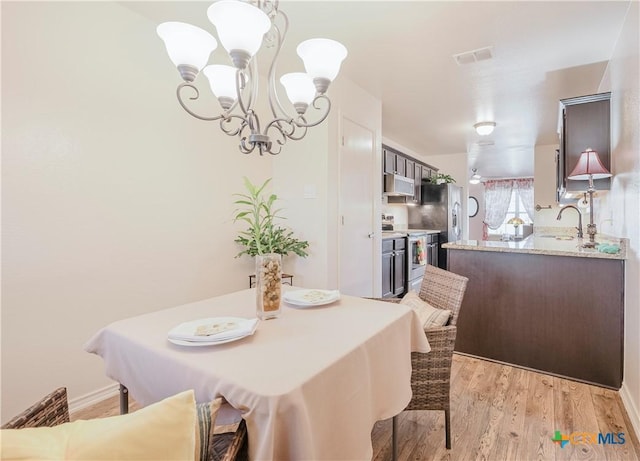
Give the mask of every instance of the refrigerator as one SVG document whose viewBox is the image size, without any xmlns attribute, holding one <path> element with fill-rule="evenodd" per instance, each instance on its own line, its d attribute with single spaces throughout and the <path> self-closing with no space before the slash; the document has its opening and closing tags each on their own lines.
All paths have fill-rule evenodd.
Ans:
<svg viewBox="0 0 640 461">
<path fill-rule="evenodd" d="M 462 187 L 451 184 L 440 184 L 422 183 L 422 205 L 420 209 L 421 224 L 427 229 L 439 230 L 438 266 L 443 269 L 447 269 L 447 250 L 442 248 L 443 243 L 456 241 L 462 239 L 463 233 Z"/>
</svg>

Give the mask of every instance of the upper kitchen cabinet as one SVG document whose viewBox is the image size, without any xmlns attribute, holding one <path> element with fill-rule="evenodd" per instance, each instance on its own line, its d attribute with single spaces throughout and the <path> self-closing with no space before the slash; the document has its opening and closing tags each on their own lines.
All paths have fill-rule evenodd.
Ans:
<svg viewBox="0 0 640 461">
<path fill-rule="evenodd" d="M 384 173 L 395 174 L 402 176 L 407 176 L 406 171 L 406 158 L 402 155 L 383 145 L 383 156 L 384 160 L 383 171 Z"/>
<path fill-rule="evenodd" d="M 413 167 L 414 169 L 414 194 L 413 201 L 418 204 L 422 203 L 421 202 L 421 192 L 422 176 L 423 166 L 418 163 L 414 163 Z"/>
<path fill-rule="evenodd" d="M 594 95 L 565 99 L 561 100 L 560 139 L 559 157 L 557 162 L 558 194 L 559 199 L 563 198 L 566 192 L 574 192 L 587 191 L 588 181 L 584 180 L 570 180 L 566 178 L 574 169 L 582 152 L 587 149 L 591 149 L 597 152 L 603 164 L 607 169 L 611 170 L 610 139 L 610 93 L 603 93 Z M 610 178 L 594 179 L 594 185 L 597 190 L 609 190 L 611 183 Z"/>
<path fill-rule="evenodd" d="M 436 173 L 438 169 L 430 165 L 424 163 L 411 156 L 407 155 L 385 145 L 382 146 L 383 154 L 383 176 L 389 174 L 395 174 L 414 180 L 414 192 L 413 196 L 399 196 L 389 195 L 387 199 L 389 203 L 421 204 L 421 187 L 422 183 Z M 384 176 L 383 178 L 383 186 L 384 184 Z"/>
<path fill-rule="evenodd" d="M 416 179 L 415 172 L 415 162 L 412 160 L 406 157 L 405 162 L 406 176 L 410 178 L 415 180 Z M 416 178 L 419 179 L 419 176 Z"/>
</svg>

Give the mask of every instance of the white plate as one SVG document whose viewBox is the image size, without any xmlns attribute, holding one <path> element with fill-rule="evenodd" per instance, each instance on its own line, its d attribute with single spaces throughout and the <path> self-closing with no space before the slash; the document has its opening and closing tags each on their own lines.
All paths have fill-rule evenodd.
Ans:
<svg viewBox="0 0 640 461">
<path fill-rule="evenodd" d="M 301 307 L 311 307 L 324 305 L 332 303 L 340 299 L 340 294 L 338 290 L 330 290 L 309 289 L 303 290 L 288 291 L 284 294 L 283 299 L 286 303 Z"/>
<path fill-rule="evenodd" d="M 183 323 L 175 327 L 168 332 L 168 340 L 175 344 L 192 346 L 199 345 L 205 345 L 222 344 L 243 338 L 253 334 L 257 328 L 258 318 L 250 319 L 235 317 L 216 317 L 210 318 L 200 319 Z M 212 335 L 204 336 L 194 334 L 199 327 L 228 323 L 235 324 L 235 328 Z"/>
<path fill-rule="evenodd" d="M 218 345 L 229 343 L 246 337 L 252 335 L 255 331 L 255 329 L 252 331 L 244 334 L 240 336 L 235 337 L 224 340 L 216 341 L 189 341 L 179 340 L 168 338 L 168 341 L 174 344 L 182 346 L 195 347 Z"/>
</svg>

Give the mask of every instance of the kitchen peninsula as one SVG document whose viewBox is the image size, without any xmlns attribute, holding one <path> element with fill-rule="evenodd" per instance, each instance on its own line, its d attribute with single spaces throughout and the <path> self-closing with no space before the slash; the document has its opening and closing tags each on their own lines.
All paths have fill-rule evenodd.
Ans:
<svg viewBox="0 0 640 461">
<path fill-rule="evenodd" d="M 541 235 L 537 233 L 522 241 L 510 242 L 480 241 L 460 241 L 443 245 L 448 251 L 448 269 L 469 278 L 466 295 L 461 308 L 458 324 L 456 351 L 608 387 L 619 389 L 622 382 L 624 318 L 624 269 L 627 239 L 606 240 L 600 236 L 603 243 L 614 243 L 620 245 L 620 251 L 614 255 L 580 247 L 582 240 L 565 235 Z"/>
</svg>

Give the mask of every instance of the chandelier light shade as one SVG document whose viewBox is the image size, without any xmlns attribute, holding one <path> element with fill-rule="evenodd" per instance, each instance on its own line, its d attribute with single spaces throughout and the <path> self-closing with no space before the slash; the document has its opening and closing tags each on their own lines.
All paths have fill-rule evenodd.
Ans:
<svg viewBox="0 0 640 461">
<path fill-rule="evenodd" d="M 178 101 L 185 111 L 197 119 L 208 121 L 218 121 L 223 132 L 231 136 L 238 136 L 240 152 L 248 154 L 257 149 L 259 153 L 279 154 L 287 140 L 300 140 L 306 135 L 307 129 L 323 123 L 330 111 L 331 103 L 325 92 L 338 74 L 342 61 L 347 57 L 347 50 L 341 43 L 325 38 L 317 38 L 304 41 L 296 48 L 307 73 L 297 72 L 283 75 L 279 80 L 295 110 L 295 114 L 289 115 L 280 102 L 276 85 L 276 64 L 289 24 L 286 14 L 278 9 L 278 0 L 255 0 L 250 3 L 238 0 L 219 0 L 208 8 L 207 15 L 217 32 L 217 37 L 233 65 L 214 64 L 206 66 L 211 54 L 218 47 L 216 38 L 204 30 L 186 23 L 168 22 L 157 26 L 157 33 L 163 40 L 170 58 L 184 80 L 177 88 Z M 264 125 L 254 109 L 258 92 L 258 69 L 257 60 L 263 42 L 275 48 L 269 70 L 266 90 L 271 119 Z M 187 100 L 196 100 L 201 95 L 194 82 L 201 71 L 205 74 L 212 92 L 218 100 L 221 110 L 217 115 L 207 116 L 198 114 L 188 107 Z M 315 120 L 307 121 L 306 114 L 311 106 L 316 112 Z M 186 87 L 192 94 L 187 99 L 182 95 Z"/>
<path fill-rule="evenodd" d="M 496 123 L 491 121 L 486 121 L 484 122 L 479 122 L 474 125 L 474 129 L 475 129 L 478 135 L 485 136 L 491 134 L 496 126 Z"/>
<path fill-rule="evenodd" d="M 250 4 L 236 0 L 221 0 L 211 5 L 207 11 L 208 18 L 216 28 L 221 44 L 229 54 L 237 67 L 244 69 L 251 57 L 255 55 L 262 43 L 263 36 L 271 27 L 271 20 L 261 9 Z"/>
<path fill-rule="evenodd" d="M 296 73 L 291 73 L 283 75 L 280 79 L 281 84 L 284 86 L 287 95 L 290 101 L 294 106 L 299 114 L 304 114 L 309 104 L 311 104 L 316 95 L 316 89 L 312 79 L 308 74 L 300 72 Z"/>
<path fill-rule="evenodd" d="M 164 42 L 168 53 L 171 60 L 178 69 L 185 81 L 193 81 L 195 77 L 202 69 L 206 64 L 209 59 L 210 55 L 217 47 L 217 41 L 211 34 L 204 30 L 195 26 L 186 23 L 178 22 L 167 22 L 158 26 L 157 32 Z"/>
<path fill-rule="evenodd" d="M 336 77 L 338 73 L 342 62 L 347 57 L 347 50 L 343 45 L 336 41 L 328 39 L 311 39 L 305 41 L 298 45 L 297 49 L 297 53 L 304 63 L 305 69 L 314 81 L 319 93 L 323 94 L 328 86 Z"/>
<path fill-rule="evenodd" d="M 237 98 L 236 79 L 236 70 L 234 67 L 226 65 L 209 65 L 204 68 L 203 72 L 209 81 L 210 87 L 213 93 L 218 99 L 223 109 L 229 109 Z"/>
</svg>

